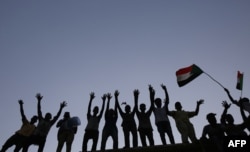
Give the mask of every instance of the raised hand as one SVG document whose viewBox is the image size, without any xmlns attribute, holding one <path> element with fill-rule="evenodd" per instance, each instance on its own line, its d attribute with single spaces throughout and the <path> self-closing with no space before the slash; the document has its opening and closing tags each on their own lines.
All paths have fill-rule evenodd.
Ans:
<svg viewBox="0 0 250 152">
<path fill-rule="evenodd" d="M 63 101 L 60 105 L 61 108 L 63 108 L 67 106 L 67 102 L 65 101 Z"/>
<path fill-rule="evenodd" d="M 119 91 L 117 89 L 114 94 L 115 97 L 118 97 L 119 95 Z"/>
<path fill-rule="evenodd" d="M 102 100 L 105 101 L 107 96 L 105 93 L 102 97 Z"/>
<path fill-rule="evenodd" d="M 37 100 L 40 101 L 42 100 L 43 96 L 42 97 L 40 93 L 37 93 L 36 96 Z"/>
<path fill-rule="evenodd" d="M 222 101 L 222 106 L 226 109 L 230 108 L 231 104 L 229 104 L 225 101 Z"/>
<path fill-rule="evenodd" d="M 163 84 L 161 84 L 161 86 L 163 90 L 167 90 L 166 86 Z"/>
<path fill-rule="evenodd" d="M 148 87 L 149 87 L 149 91 L 152 92 L 154 90 L 152 86 L 149 84 Z"/>
<path fill-rule="evenodd" d="M 197 101 L 197 104 L 200 105 L 204 103 L 204 99 L 199 99 L 201 100 Z"/>
<path fill-rule="evenodd" d="M 109 101 L 112 97 L 111 93 L 107 93 L 106 95 Z"/>
<path fill-rule="evenodd" d="M 90 93 L 90 98 L 91 100 L 95 98 L 95 93 L 93 92 Z"/>
<path fill-rule="evenodd" d="M 23 100 L 18 100 L 18 102 L 21 106 L 22 105 L 24 104 L 23 101 Z"/>
<path fill-rule="evenodd" d="M 140 93 L 138 89 L 135 89 L 134 92 L 134 96 L 137 97 L 138 97 Z"/>
</svg>

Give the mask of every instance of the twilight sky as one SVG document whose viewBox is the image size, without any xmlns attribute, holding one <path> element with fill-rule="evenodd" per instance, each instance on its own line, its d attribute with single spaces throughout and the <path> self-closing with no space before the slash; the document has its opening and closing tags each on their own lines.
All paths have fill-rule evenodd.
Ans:
<svg viewBox="0 0 250 152">
<path fill-rule="evenodd" d="M 240 96 L 240 91 L 235 89 L 237 70 L 244 72 L 244 85 L 243 96 L 249 97 L 250 83 L 249 59 L 250 55 L 250 0 L 226 0 L 222 1 L 212 0 L 207 1 L 191 0 L 187 1 L 183 0 L 135 0 L 117 1 L 113 0 L 97 1 L 83 1 L 77 0 L 73 1 L 59 0 L 54 1 L 0 0 L 0 67 L 1 71 L 0 88 L 0 97 L 1 105 L 0 110 L 1 130 L 0 147 L 21 125 L 21 118 L 19 110 L 18 100 L 23 99 L 26 116 L 29 118 L 36 113 L 36 93 L 41 93 L 44 97 L 42 103 L 42 113 L 51 112 L 54 116 L 59 108 L 60 102 L 66 100 L 69 104 L 63 111 L 62 116 L 65 111 L 69 111 L 72 116 L 78 116 L 81 120 L 82 124 L 78 129 L 73 145 L 72 151 L 76 152 L 81 150 L 84 131 L 87 123 L 86 116 L 90 92 L 96 92 L 96 97 L 93 102 L 93 106 L 101 104 L 101 96 L 109 91 L 113 94 L 117 88 L 120 92 L 119 101 L 125 101 L 133 106 L 133 89 L 140 89 L 139 103 L 145 102 L 149 108 L 149 101 L 148 84 L 152 85 L 156 91 L 156 97 L 165 98 L 162 90 L 160 84 L 165 83 L 168 89 L 170 98 L 169 110 L 174 110 L 174 102 L 181 101 L 184 110 L 191 111 L 195 109 L 197 100 L 204 99 L 205 103 L 201 106 L 199 115 L 190 120 L 195 126 L 197 138 L 201 137 L 203 126 L 207 124 L 206 114 L 210 112 L 217 113 L 218 121 L 223 110 L 221 103 L 224 100 L 230 101 L 223 89 L 208 77 L 203 74 L 189 84 L 180 88 L 177 84 L 175 73 L 178 69 L 188 66 L 194 63 L 231 91 L 232 96 L 237 100 Z M 44 151 L 55 151 L 57 146 L 57 128 L 53 126 L 48 136 Z M 228 112 L 234 115 L 235 123 L 242 123 L 238 106 L 232 105 Z M 119 148 L 124 147 L 123 132 L 121 126 L 121 118 L 119 117 L 117 124 L 119 132 Z M 155 145 L 161 145 L 160 137 L 154 124 L 154 115 L 151 116 L 154 132 Z M 180 135 L 175 126 L 174 120 L 170 118 L 174 136 L 177 143 L 181 142 Z M 102 118 L 99 129 L 100 133 L 98 145 L 100 149 L 101 136 L 104 122 Z M 111 148 L 113 142 L 109 139 L 106 147 Z M 30 146 L 31 151 L 37 150 L 37 146 Z M 115 105 L 113 97 L 110 105 Z M 92 145 L 90 141 L 88 148 Z M 9 150 L 13 152 L 13 147 Z"/>
</svg>

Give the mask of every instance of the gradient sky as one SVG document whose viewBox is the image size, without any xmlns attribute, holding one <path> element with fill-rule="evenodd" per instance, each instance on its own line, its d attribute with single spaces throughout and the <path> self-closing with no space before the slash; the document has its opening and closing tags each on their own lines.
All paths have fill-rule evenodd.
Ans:
<svg viewBox="0 0 250 152">
<path fill-rule="evenodd" d="M 249 59 L 250 55 L 250 0 L 226 0 L 222 1 L 214 0 L 205 1 L 193 0 L 156 0 L 152 1 L 144 0 L 135 0 L 117 1 L 113 0 L 97 1 L 82 1 L 78 0 L 72 1 L 60 0 L 52 1 L 0 0 L 0 67 L 1 71 L 0 88 L 0 97 L 1 105 L 0 110 L 1 130 L 0 147 L 21 125 L 21 118 L 19 110 L 18 100 L 23 98 L 25 113 L 28 118 L 37 113 L 36 108 L 37 102 L 35 96 L 38 92 L 43 95 L 42 108 L 43 113 L 50 112 L 55 115 L 59 108 L 60 102 L 66 100 L 69 104 L 63 111 L 62 116 L 65 111 L 71 112 L 71 116 L 78 116 L 81 120 L 82 124 L 79 128 L 74 140 L 72 151 L 76 152 L 81 150 L 84 131 L 87 123 L 86 116 L 90 92 L 94 91 L 96 95 L 92 106 L 101 105 L 101 96 L 109 91 L 113 94 L 117 88 L 120 92 L 119 101 L 125 101 L 133 106 L 133 89 L 140 89 L 139 103 L 145 102 L 149 108 L 148 84 L 152 84 L 156 92 L 156 97 L 164 98 L 164 94 L 160 86 L 163 82 L 167 86 L 170 98 L 169 110 L 173 110 L 175 101 L 181 101 L 183 109 L 191 111 L 195 109 L 197 100 L 204 99 L 205 103 L 201 106 L 199 115 L 191 119 L 196 131 L 197 138 L 201 136 L 203 126 L 207 124 L 206 114 L 210 112 L 217 113 L 218 121 L 223 110 L 221 103 L 224 100 L 230 101 L 223 89 L 207 76 L 203 74 L 189 84 L 180 88 L 176 82 L 175 72 L 179 69 L 190 65 L 194 63 L 231 91 L 232 96 L 237 100 L 240 96 L 240 91 L 235 89 L 237 70 L 244 72 L 244 85 L 243 96 L 249 97 L 250 83 Z M 44 151 L 55 151 L 57 146 L 57 129 L 54 125 L 48 135 Z M 229 111 L 235 118 L 236 123 L 242 123 L 238 106 L 232 105 Z M 119 148 L 124 147 L 124 140 L 120 116 L 117 123 L 119 131 Z M 155 145 L 161 145 L 160 137 L 154 124 L 154 116 L 151 115 L 154 131 Z M 181 142 L 180 135 L 175 126 L 174 120 L 170 118 L 174 136 L 177 143 Z M 99 129 L 100 133 L 98 145 L 100 149 L 101 136 L 104 122 L 102 118 Z M 113 142 L 109 139 L 106 148 L 111 148 Z M 38 148 L 31 145 L 30 150 L 34 151 Z M 115 105 L 113 97 L 110 105 Z M 88 147 L 91 148 L 91 140 Z"/>
</svg>

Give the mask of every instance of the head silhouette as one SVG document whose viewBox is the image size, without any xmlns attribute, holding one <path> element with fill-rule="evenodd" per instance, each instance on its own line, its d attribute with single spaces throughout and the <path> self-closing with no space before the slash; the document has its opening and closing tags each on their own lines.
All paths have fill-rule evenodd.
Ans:
<svg viewBox="0 0 250 152">
<path fill-rule="evenodd" d="M 70 117 L 70 113 L 69 112 L 65 112 L 64 115 L 64 119 L 69 119 Z"/>
<path fill-rule="evenodd" d="M 51 113 L 46 113 L 45 116 L 45 120 L 49 121 L 49 119 L 50 121 L 52 117 Z"/>
<path fill-rule="evenodd" d="M 176 110 L 182 110 L 182 106 L 180 102 L 176 102 L 175 105 Z"/>
<path fill-rule="evenodd" d="M 146 108 L 146 105 L 144 104 L 140 104 L 140 108 L 141 112 L 145 112 Z"/>
<path fill-rule="evenodd" d="M 157 108 L 161 108 L 162 104 L 162 102 L 160 98 L 156 98 L 155 101 L 155 105 L 156 103 Z"/>
<path fill-rule="evenodd" d="M 226 121 L 230 124 L 234 124 L 234 119 L 232 115 L 231 114 L 227 114 L 225 117 Z"/>
<path fill-rule="evenodd" d="M 207 119 L 210 125 L 211 124 L 212 125 L 217 124 L 217 121 L 215 115 L 217 115 L 213 113 L 209 113 L 208 115 L 207 113 Z"/>
<path fill-rule="evenodd" d="M 35 115 L 31 118 L 30 123 L 32 124 L 36 123 L 38 119 L 39 118 Z"/>
<path fill-rule="evenodd" d="M 97 115 L 99 111 L 99 109 L 96 105 L 93 110 L 94 115 Z"/>
<path fill-rule="evenodd" d="M 131 109 L 132 108 L 128 105 L 125 106 L 125 111 L 126 113 L 130 113 Z"/>
</svg>

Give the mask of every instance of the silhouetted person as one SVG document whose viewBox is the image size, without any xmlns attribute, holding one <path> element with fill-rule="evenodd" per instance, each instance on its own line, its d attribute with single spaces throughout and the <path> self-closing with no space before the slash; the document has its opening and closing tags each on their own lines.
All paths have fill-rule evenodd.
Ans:
<svg viewBox="0 0 250 152">
<path fill-rule="evenodd" d="M 93 108 L 93 116 L 91 113 L 91 108 L 92 102 L 95 97 L 95 95 L 92 91 L 92 93 L 90 93 L 90 99 L 88 108 L 87 117 L 88 123 L 85 129 L 85 133 L 83 139 L 82 148 L 82 152 L 86 152 L 87 150 L 87 144 L 90 139 L 94 140 L 93 141 L 92 147 L 91 151 L 96 151 L 97 141 L 98 143 L 99 131 L 99 124 L 103 114 L 106 97 L 105 93 L 102 97 L 103 102 L 102 104 L 102 108 L 99 115 L 97 115 L 99 111 L 98 105 Z"/>
<path fill-rule="evenodd" d="M 234 99 L 233 98 L 230 93 L 228 89 L 224 88 L 224 89 L 228 96 L 231 102 L 239 107 L 240 107 L 240 101 L 241 101 L 243 105 L 242 105 L 244 110 L 248 111 L 249 115 L 250 113 L 250 103 L 248 98 L 244 97 L 245 98 L 240 98 L 239 101 L 238 101 Z"/>
<path fill-rule="evenodd" d="M 248 98 L 244 97 L 245 98 L 240 98 L 239 101 L 238 101 L 234 99 L 233 98 L 230 93 L 228 89 L 224 88 L 224 89 L 228 96 L 231 102 L 241 108 L 241 115 L 243 119 L 244 123 L 247 119 L 247 116 L 246 116 L 244 111 L 247 111 L 249 113 L 248 118 L 249 120 L 250 118 L 250 103 Z M 247 125 L 247 128 L 250 132 L 250 125 Z"/>
<path fill-rule="evenodd" d="M 159 98 L 154 99 L 155 93 L 155 91 L 151 85 L 149 85 L 149 90 L 151 98 L 151 102 L 154 102 L 156 106 L 152 107 L 154 108 L 153 110 L 155 117 L 155 123 L 157 127 L 157 129 L 160 135 L 161 140 L 164 146 L 165 145 L 166 145 L 165 133 L 167 133 L 168 136 L 171 144 L 175 144 L 175 141 L 172 132 L 172 130 L 168 116 L 166 114 L 166 102 L 165 103 L 163 107 L 162 106 L 162 100 Z M 169 99 L 168 94 L 166 90 L 166 87 L 162 84 L 161 86 L 165 93 L 165 101 L 166 101 L 169 102 Z"/>
<path fill-rule="evenodd" d="M 18 102 L 20 106 L 20 111 L 22 119 L 22 125 L 20 129 L 13 135 L 7 140 L 0 151 L 0 152 L 4 152 L 9 148 L 14 145 L 16 146 L 14 150 L 14 152 L 18 152 L 23 146 L 23 144 L 27 139 L 33 132 L 35 129 L 35 124 L 37 121 L 37 116 L 33 116 L 30 121 L 28 121 L 24 113 L 23 105 L 23 101 L 21 100 L 18 101 Z"/>
<path fill-rule="evenodd" d="M 223 152 L 223 143 L 225 135 L 224 134 L 224 130 L 222 125 L 217 123 L 217 121 L 214 113 L 210 113 L 206 116 L 209 123 L 208 125 L 204 126 L 201 138 L 201 142 L 206 142 L 207 140 L 211 142 L 212 144 L 216 145 L 216 146 L 220 152 Z M 207 137 L 208 135 L 208 139 Z"/>
<path fill-rule="evenodd" d="M 58 131 L 57 137 L 58 141 L 58 144 L 56 152 L 61 152 L 61 151 L 63 147 L 64 143 L 66 143 L 66 152 L 71 152 L 71 148 L 74 138 L 75 133 L 76 135 L 77 130 L 77 126 L 70 126 L 69 123 L 71 116 L 70 118 L 70 114 L 69 112 L 65 112 L 64 114 L 64 118 L 58 121 L 57 125 L 55 126 L 59 128 Z"/>
<path fill-rule="evenodd" d="M 197 103 L 196 110 L 191 112 L 182 110 L 182 106 L 180 102 L 177 102 L 175 103 L 175 107 L 176 111 L 169 111 L 168 106 L 169 102 L 167 100 L 166 103 L 166 111 L 167 115 L 171 116 L 174 118 L 176 125 L 177 128 L 181 135 L 182 141 L 184 143 L 189 143 L 188 138 L 193 142 L 191 143 L 195 143 L 198 141 L 195 134 L 195 130 L 193 125 L 190 121 L 189 119 L 199 114 L 199 108 L 202 103 L 203 105 L 204 100 L 200 99 L 202 100 L 197 101 Z M 164 90 L 166 90 L 165 88 Z"/>
<path fill-rule="evenodd" d="M 232 115 L 231 114 L 227 114 L 228 109 L 230 108 L 231 104 L 229 104 L 225 101 L 223 101 L 222 104 L 224 108 L 224 110 L 221 117 L 221 122 L 228 137 L 229 136 L 236 136 L 234 137 L 243 136 L 247 136 L 247 133 L 243 130 L 246 128 L 246 124 L 242 123 L 243 124 L 237 124 L 239 125 L 234 124 L 234 119 Z"/>
<path fill-rule="evenodd" d="M 146 111 L 146 105 L 142 103 L 141 105 L 140 103 L 140 110 L 139 112 L 138 106 L 139 90 L 134 90 L 135 108 L 137 117 L 139 121 L 139 124 L 138 129 L 141 141 L 143 147 L 146 147 L 147 145 L 146 141 L 146 137 L 148 138 L 150 147 L 151 146 L 154 146 L 153 131 L 150 119 L 150 117 L 153 111 L 153 102 L 151 102 L 151 105 L 148 111 Z"/>
<path fill-rule="evenodd" d="M 105 124 L 102 133 L 101 150 L 105 150 L 107 140 L 109 136 L 111 136 L 113 141 L 113 149 L 118 149 L 118 130 L 116 124 L 118 117 L 117 108 L 117 104 L 115 101 L 115 107 L 114 109 L 110 108 L 110 100 L 112 97 L 110 93 L 107 94 L 108 102 L 107 100 L 107 105 L 105 113 Z"/>
<path fill-rule="evenodd" d="M 124 134 L 125 146 L 124 148 L 130 148 L 130 133 L 132 134 L 133 140 L 133 146 L 134 148 L 138 146 L 137 132 L 136 123 L 134 118 L 135 114 L 135 108 L 134 106 L 132 113 L 131 111 L 131 107 L 128 105 L 125 106 L 125 112 L 123 112 L 119 104 L 118 97 L 119 93 L 116 89 L 115 94 L 115 100 L 117 104 L 119 112 L 122 118 L 122 126 Z"/>
<path fill-rule="evenodd" d="M 51 113 L 46 113 L 44 118 L 41 110 L 41 101 L 43 97 L 44 96 L 40 96 L 42 95 L 38 93 L 36 96 L 38 102 L 37 106 L 38 118 L 39 121 L 37 126 L 33 134 L 28 138 L 28 142 L 25 145 L 23 149 L 23 152 L 27 152 L 29 147 L 29 146 L 33 144 L 38 145 L 38 152 L 43 152 L 43 151 L 46 141 L 47 136 L 51 128 L 55 123 L 58 119 L 61 113 L 63 108 L 68 104 L 64 101 L 60 104 L 60 108 L 56 116 L 52 119 L 51 120 L 52 116 Z"/>
</svg>

